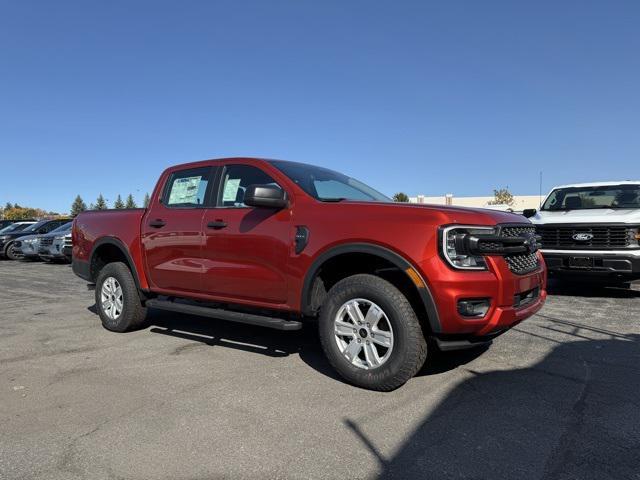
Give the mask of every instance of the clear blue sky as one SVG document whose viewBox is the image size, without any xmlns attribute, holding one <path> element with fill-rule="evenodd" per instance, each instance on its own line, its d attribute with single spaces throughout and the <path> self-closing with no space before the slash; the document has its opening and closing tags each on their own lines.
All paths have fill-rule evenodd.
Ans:
<svg viewBox="0 0 640 480">
<path fill-rule="evenodd" d="M 101 192 L 109 199 L 132 192 L 140 201 L 163 168 L 171 164 L 223 156 L 259 156 L 303 161 L 342 170 L 387 193 L 490 195 L 493 188 L 508 185 L 515 194 L 538 194 L 538 171 L 544 171 L 544 188 L 567 182 L 640 177 L 640 1 L 345 1 L 49 1 L 1 1 L 0 7 L 0 200 L 65 212 L 78 192 L 89 204 Z"/>
</svg>

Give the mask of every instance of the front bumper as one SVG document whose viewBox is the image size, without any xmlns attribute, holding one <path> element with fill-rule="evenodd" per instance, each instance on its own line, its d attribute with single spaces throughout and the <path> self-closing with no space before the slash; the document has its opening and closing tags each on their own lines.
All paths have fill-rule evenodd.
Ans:
<svg viewBox="0 0 640 480">
<path fill-rule="evenodd" d="M 629 278 L 640 278 L 640 250 L 593 251 L 589 250 L 546 250 L 542 250 L 549 272 L 555 274 L 603 276 L 615 276 Z M 581 262 L 575 259 L 586 259 Z"/>
<path fill-rule="evenodd" d="M 38 244 L 36 243 L 21 241 L 19 240 L 15 242 L 16 249 L 17 247 L 25 258 L 38 258 Z"/>
<path fill-rule="evenodd" d="M 489 341 L 536 313 L 542 308 L 547 297 L 546 286 L 547 277 L 545 264 L 542 256 L 538 251 L 539 267 L 530 273 L 519 275 L 511 272 L 504 258 L 497 256 L 486 257 L 489 271 L 466 271 L 454 270 L 438 263 L 439 259 L 433 259 L 421 266 L 421 270 L 431 272 L 427 277 L 430 289 L 434 297 L 440 319 L 440 330 L 431 332 L 442 349 L 454 349 L 465 348 Z M 465 317 L 458 312 L 459 300 L 488 299 L 491 304 L 483 317 Z"/>
<path fill-rule="evenodd" d="M 63 239 L 55 239 L 51 245 L 43 246 L 39 249 L 39 255 L 44 259 L 50 260 L 53 259 L 69 259 L 70 253 L 68 257 L 64 250 L 65 247 Z"/>
</svg>

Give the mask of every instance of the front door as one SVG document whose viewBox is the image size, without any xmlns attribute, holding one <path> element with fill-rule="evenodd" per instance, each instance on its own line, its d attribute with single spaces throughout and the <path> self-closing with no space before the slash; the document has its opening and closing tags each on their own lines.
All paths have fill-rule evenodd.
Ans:
<svg viewBox="0 0 640 480">
<path fill-rule="evenodd" d="M 212 187 L 213 167 L 201 167 L 175 171 L 168 176 L 163 192 L 159 198 L 154 198 L 145 217 L 141 228 L 143 249 L 146 258 L 147 274 L 151 283 L 155 288 L 169 292 L 203 293 L 203 264 L 201 255 L 203 243 L 202 222 L 207 200 L 210 196 L 210 191 Z"/>
<path fill-rule="evenodd" d="M 205 242 L 203 250 L 205 284 L 209 293 L 216 297 L 277 304 L 284 304 L 287 300 L 286 268 L 289 256 L 290 209 L 255 208 L 246 206 L 243 202 L 244 192 L 248 186 L 256 184 L 279 184 L 265 172 L 256 166 L 241 164 L 227 164 L 222 172 L 215 208 L 206 208 L 203 220 Z"/>
</svg>

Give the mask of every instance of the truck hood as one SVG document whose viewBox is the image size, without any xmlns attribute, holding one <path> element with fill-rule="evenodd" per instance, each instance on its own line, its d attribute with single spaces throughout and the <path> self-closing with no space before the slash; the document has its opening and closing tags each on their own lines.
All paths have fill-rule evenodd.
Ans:
<svg viewBox="0 0 640 480">
<path fill-rule="evenodd" d="M 440 225 L 449 224 L 484 225 L 493 225 L 505 223 L 529 223 L 529 220 L 521 215 L 503 211 L 478 208 L 473 208 L 428 204 L 372 202 L 345 201 L 333 205 L 338 205 L 342 208 L 349 207 L 356 208 L 361 212 L 367 211 L 390 218 L 394 218 L 398 221 L 409 218 L 429 218 L 431 223 Z"/>
<path fill-rule="evenodd" d="M 640 224 L 640 209 L 582 209 L 580 210 L 556 211 L 541 211 L 536 213 L 530 220 L 535 224 L 554 224 L 597 223 L 619 223 Z"/>
</svg>

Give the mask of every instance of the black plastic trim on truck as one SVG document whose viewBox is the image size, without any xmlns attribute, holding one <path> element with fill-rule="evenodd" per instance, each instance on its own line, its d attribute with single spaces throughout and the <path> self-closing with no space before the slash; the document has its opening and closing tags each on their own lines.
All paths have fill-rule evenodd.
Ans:
<svg viewBox="0 0 640 480">
<path fill-rule="evenodd" d="M 301 300 L 301 309 L 303 314 L 313 316 L 316 312 L 312 311 L 311 299 L 314 280 L 323 264 L 328 260 L 336 256 L 349 253 L 360 253 L 369 254 L 380 257 L 390 262 L 406 274 L 407 269 L 411 269 L 421 280 L 422 286 L 417 285 L 412 279 L 411 281 L 416 287 L 427 314 L 429 325 L 433 333 L 439 333 L 441 329 L 438 312 L 432 295 L 425 281 L 419 273 L 408 261 L 398 254 L 386 248 L 375 244 L 359 243 L 351 243 L 334 247 L 318 256 L 309 269 L 304 279 Z"/>
</svg>

